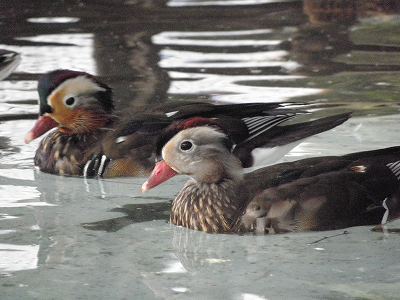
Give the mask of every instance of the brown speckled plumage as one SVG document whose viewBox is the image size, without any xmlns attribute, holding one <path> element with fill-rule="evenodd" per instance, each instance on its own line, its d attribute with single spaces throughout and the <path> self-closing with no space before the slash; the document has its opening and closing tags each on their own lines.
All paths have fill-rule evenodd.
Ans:
<svg viewBox="0 0 400 300">
<path fill-rule="evenodd" d="M 222 233 L 231 232 L 239 216 L 238 214 L 243 208 L 243 204 L 240 198 L 237 184 L 231 180 L 226 180 L 217 184 L 198 183 L 193 179 L 188 181 L 176 197 L 172 204 L 171 213 L 171 223 L 192 229 L 213 233 Z"/>
<path fill-rule="evenodd" d="M 84 164 L 90 156 L 87 145 L 92 145 L 97 142 L 102 133 L 83 135 L 64 135 L 58 130 L 51 133 L 42 139 L 34 158 L 34 164 L 39 167 L 43 171 L 49 173 L 61 175 L 81 175 Z"/>
<path fill-rule="evenodd" d="M 224 135 L 216 129 L 202 126 L 196 128 L 184 129 L 171 138 L 162 149 L 163 161 L 159 162 L 149 179 L 143 186 L 145 191 L 159 184 L 178 173 L 189 175 L 193 178 L 188 181 L 172 203 L 171 216 L 171 223 L 192 229 L 213 233 L 241 233 L 245 232 L 274 233 L 338 229 L 346 227 L 380 223 L 385 212 L 383 200 L 389 208 L 388 214 L 389 220 L 400 216 L 400 200 L 398 196 L 400 185 L 400 147 L 349 154 L 341 157 L 318 157 L 280 164 L 268 167 L 240 176 L 242 168 L 237 158 L 224 147 Z M 211 166 L 215 173 L 211 181 L 206 174 Z M 187 140 L 193 145 L 188 147 Z"/>
</svg>

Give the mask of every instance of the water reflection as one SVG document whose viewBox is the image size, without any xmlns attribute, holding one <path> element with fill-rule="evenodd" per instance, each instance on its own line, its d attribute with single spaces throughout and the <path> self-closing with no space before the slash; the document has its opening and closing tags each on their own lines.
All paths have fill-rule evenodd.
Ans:
<svg viewBox="0 0 400 300">
<path fill-rule="evenodd" d="M 249 46 L 253 47 L 262 46 L 275 46 L 280 44 L 281 40 L 267 39 L 258 39 L 260 40 L 241 38 L 243 39 L 238 39 L 238 37 L 263 33 L 269 33 L 272 31 L 266 28 L 266 30 L 236 31 L 227 31 L 217 32 L 213 31 L 207 32 L 164 32 L 154 36 L 152 39 L 155 44 L 164 45 L 194 46 L 223 47 L 238 47 Z M 226 39 L 226 37 L 236 37 L 237 38 Z M 203 36 L 203 39 L 198 38 Z M 214 37 L 220 37 L 217 39 Z"/>
<path fill-rule="evenodd" d="M 5 272 L 12 272 L 24 270 L 36 269 L 38 266 L 38 259 L 39 245 L 22 245 L 6 244 L 0 243 L 0 253 L 1 257 L 0 264 L 0 271 Z"/>
<path fill-rule="evenodd" d="M 283 41 L 275 38 L 279 32 L 284 36 L 290 36 L 294 31 L 287 28 L 284 32 L 279 29 L 267 29 L 235 31 L 175 32 L 164 32 L 153 36 L 153 43 L 166 47 L 160 51 L 160 58 L 159 67 L 169 70 L 169 76 L 173 79 L 169 91 L 169 95 L 210 95 L 209 100 L 216 101 L 245 102 L 249 100 L 263 102 L 284 101 L 290 98 L 317 94 L 323 91 L 321 89 L 298 87 L 285 87 L 286 83 L 301 78 L 297 76 L 285 75 L 294 71 L 301 66 L 296 62 L 289 59 L 289 52 L 278 47 Z M 247 49 L 243 52 L 226 53 L 226 49 L 238 46 L 242 47 L 251 46 L 251 50 Z M 190 51 L 184 50 L 176 46 L 185 46 L 198 47 L 197 51 Z M 212 52 L 212 50 L 204 47 L 215 47 L 218 51 Z M 275 46 L 265 51 L 265 46 Z M 277 82 L 281 82 L 279 87 L 275 86 Z M 272 74 L 266 75 L 268 69 Z"/>
<path fill-rule="evenodd" d="M 37 18 L 28 18 L 27 21 L 31 23 L 52 23 L 50 24 L 57 23 L 74 23 L 79 22 L 80 19 L 79 18 L 67 17 L 41 17 Z"/>
<path fill-rule="evenodd" d="M 271 87 L 253 86 L 250 84 L 262 81 L 270 83 L 283 81 L 287 82 L 293 80 L 301 78 L 297 76 L 261 75 L 223 75 L 196 73 L 170 72 L 171 78 L 178 79 L 172 82 L 170 87 L 169 94 L 178 96 L 183 95 L 210 95 L 206 98 L 213 101 L 219 101 L 237 103 L 242 103 L 250 100 L 256 102 L 282 102 L 293 97 L 307 96 L 320 93 L 322 89 L 310 88 Z"/>
<path fill-rule="evenodd" d="M 226 6 L 255 5 L 259 5 L 269 3 L 290 2 L 299 1 L 297 0 L 225 0 L 221 1 L 215 0 L 171 0 L 166 4 L 169 6 L 174 7 L 197 6 Z"/>
<path fill-rule="evenodd" d="M 22 61 L 15 72 L 40 74 L 54 69 L 65 68 L 81 70 L 95 74 L 97 73 L 96 66 L 93 56 L 93 33 L 65 33 L 63 34 L 50 34 L 22 37 L 15 38 L 15 45 L 10 45 L 0 44 L 0 48 L 2 48 L 20 53 L 22 57 Z"/>
<path fill-rule="evenodd" d="M 37 104 L 37 90 L 36 92 L 37 85 L 37 81 L 27 80 L 20 80 L 16 81 L 12 80 L 4 80 L 0 82 L 0 90 L 2 91 L 0 95 L 0 102 L 13 103 L 15 102 L 20 103 L 25 103 L 30 100 L 32 101 L 31 104 Z M 37 107 L 36 109 L 36 115 L 37 113 Z"/>
<path fill-rule="evenodd" d="M 0 220 L 5 220 L 18 218 L 19 217 L 8 215 L 9 214 L 0 213 Z"/>
<path fill-rule="evenodd" d="M 34 170 L 28 169 L 14 169 L 10 168 L 8 169 L 1 169 L 1 173 L 0 178 L 3 177 L 10 179 L 25 180 L 34 181 Z"/>
<path fill-rule="evenodd" d="M 10 207 L 17 207 L 40 206 L 51 206 L 51 204 L 45 202 L 39 201 L 27 201 L 35 198 L 39 198 L 40 194 L 36 187 L 24 186 L 8 185 L 0 185 L 0 207 L 4 208 L 5 207 L 9 208 Z"/>
<path fill-rule="evenodd" d="M 33 164 L 32 159 L 34 155 L 36 149 L 38 145 L 38 141 L 28 145 L 24 145 L 23 136 L 32 125 L 32 121 L 28 120 L 20 120 L 18 121 L 13 121 L 3 122 L 0 127 L 0 137 L 5 137 L 2 139 L 0 139 L 0 168 L 4 168 L 33 169 Z M 28 174 L 31 171 L 27 171 Z M 35 115 L 37 116 L 37 112 Z"/>
<path fill-rule="evenodd" d="M 21 58 L 19 54 L 15 52 L 2 49 L 0 49 L 0 80 L 2 80 L 10 75 L 13 70 L 17 67 L 20 62 Z"/>
<path fill-rule="evenodd" d="M 239 299 L 248 300 L 267 300 L 267 298 L 265 298 L 265 297 L 250 293 L 243 293 Z"/>
<path fill-rule="evenodd" d="M 342 299 L 360 296 L 374 298 L 398 294 L 399 269 L 398 258 L 399 248 L 396 224 L 387 235 L 369 232 L 369 228 L 352 228 L 347 235 L 309 245 L 328 233 L 315 233 L 281 236 L 256 236 L 210 235 L 168 225 L 170 201 L 185 179 L 173 182 L 146 198 L 138 194 L 142 179 L 132 180 L 100 181 L 58 177 L 33 171 L 32 159 L 37 144 L 23 145 L 23 135 L 33 122 L 19 119 L 37 117 L 36 82 L 38 75 L 50 69 L 63 67 L 80 69 L 100 75 L 114 87 L 117 105 L 120 109 L 169 100 L 242 101 L 310 101 L 315 109 L 325 107 L 324 113 L 329 110 L 355 110 L 360 115 L 335 131 L 314 137 L 294 150 L 287 159 L 342 153 L 397 144 L 399 68 L 399 21 L 397 17 L 357 19 L 371 14 L 371 5 L 389 1 L 360 1 L 370 8 L 354 12 L 350 22 L 342 22 L 340 18 L 317 16 L 318 10 L 304 10 L 303 4 L 332 2 L 328 1 L 257 1 L 171 0 L 167 1 L 122 1 L 111 7 L 110 3 L 70 3 L 67 11 L 61 3 L 44 1 L 40 6 L 27 1 L 5 3 L 0 15 L 0 28 L 4 29 L 0 47 L 22 52 L 23 63 L 7 81 L 0 82 L 1 123 L 0 128 L 0 179 L 1 195 L 0 270 L 6 272 L 22 271 L 4 279 L 3 287 L 14 299 L 46 294 L 50 298 L 99 298 L 128 298 L 134 295 L 142 299 L 155 297 L 170 298 L 203 296 L 212 299 L 278 299 L 285 297 L 300 299 Z M 29 296 L 14 287 L 29 282 Z"/>
<path fill-rule="evenodd" d="M 87 229 L 92 230 L 100 230 L 110 232 L 114 232 L 119 230 L 127 226 L 140 222 L 147 222 L 157 220 L 169 221 L 170 209 L 171 205 L 169 201 L 166 203 L 162 202 L 160 203 L 138 204 L 128 204 L 123 206 L 119 208 L 112 209 L 111 212 L 119 212 L 127 215 L 126 216 L 103 220 L 95 222 L 89 223 L 83 223 L 82 226 Z"/>
<path fill-rule="evenodd" d="M 371 1 L 358 0 L 350 1 L 335 1 L 329 0 L 325 1 L 315 0 L 304 0 L 304 12 L 309 18 L 309 22 L 313 24 L 335 23 L 340 24 L 352 24 L 361 18 L 371 16 L 386 14 L 394 14 L 400 12 L 400 4 L 397 0 Z"/>
<path fill-rule="evenodd" d="M 169 261 L 165 262 L 166 266 L 163 270 L 160 271 L 160 273 L 170 274 L 171 273 L 187 273 L 187 271 L 184 267 L 180 261 L 176 260 L 172 261 Z"/>
</svg>

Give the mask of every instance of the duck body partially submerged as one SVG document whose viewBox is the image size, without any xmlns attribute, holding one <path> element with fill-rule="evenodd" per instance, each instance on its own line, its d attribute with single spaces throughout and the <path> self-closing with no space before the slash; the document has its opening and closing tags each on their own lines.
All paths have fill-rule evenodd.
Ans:
<svg viewBox="0 0 400 300">
<path fill-rule="evenodd" d="M 355 153 L 339 157 L 320 157 L 279 164 L 244 174 L 240 159 L 226 146 L 228 137 L 219 129 L 203 126 L 182 130 L 169 140 L 162 148 L 162 160 L 156 166 L 147 182 L 143 186 L 144 191 L 150 189 L 177 174 L 185 174 L 192 177 L 178 194 L 172 204 L 171 215 L 171 223 L 193 229 L 213 233 L 238 233 L 247 232 L 278 233 L 336 229 L 359 225 L 380 224 L 386 213 L 386 220 L 394 219 L 400 215 L 400 207 L 398 198 L 400 171 L 400 147 Z"/>
<path fill-rule="evenodd" d="M 397 196 L 399 189 L 399 177 L 389 166 L 400 162 L 400 147 L 355 153 L 339 157 L 321 157 L 302 160 L 296 162 L 280 164 L 248 175 L 246 179 L 247 185 L 258 191 L 246 207 L 244 214 L 241 218 L 241 225 L 244 230 L 252 229 L 259 232 L 265 231 L 274 233 L 339 229 L 354 226 L 381 224 L 386 211 L 383 203 L 385 199 L 390 207 L 388 220 L 398 218 L 400 211 L 399 203 Z M 257 188 L 250 184 L 257 178 L 265 183 Z"/>
<path fill-rule="evenodd" d="M 159 105 L 149 108 L 140 108 L 135 111 L 115 112 L 111 88 L 94 76 L 84 72 L 68 70 L 57 70 L 44 74 L 39 80 L 38 86 L 40 111 L 38 120 L 25 139 L 28 143 L 54 128 L 40 143 L 34 159 L 35 165 L 44 172 L 61 175 L 93 177 L 142 176 L 148 175 L 154 166 L 155 152 L 160 133 L 179 131 L 187 118 L 201 122 L 202 118 L 212 119 L 215 124 L 224 128 L 237 146 L 236 155 L 242 158 L 243 167 L 253 167 L 256 161 L 252 153 L 254 149 L 263 145 L 267 148 L 277 148 L 292 144 L 312 135 L 325 131 L 341 124 L 349 118 L 349 114 L 338 115 L 312 121 L 287 125 L 288 121 L 295 119 L 300 112 L 298 109 L 290 109 L 278 103 L 254 103 L 218 105 L 195 102 L 173 102 Z M 290 147 L 286 147 L 274 159 L 278 158 L 290 150 Z M 170 131 L 164 131 L 166 127 Z"/>
</svg>

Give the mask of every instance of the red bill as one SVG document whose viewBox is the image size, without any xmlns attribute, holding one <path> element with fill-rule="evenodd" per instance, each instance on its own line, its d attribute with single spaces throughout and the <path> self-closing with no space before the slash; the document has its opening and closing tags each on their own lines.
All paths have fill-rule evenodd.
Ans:
<svg viewBox="0 0 400 300">
<path fill-rule="evenodd" d="M 145 192 L 155 187 L 173 177 L 178 173 L 175 171 L 162 160 L 157 163 L 156 164 L 151 174 L 148 179 L 142 186 L 142 192 Z"/>
<path fill-rule="evenodd" d="M 27 144 L 31 142 L 33 140 L 39 137 L 50 130 L 51 129 L 58 126 L 58 123 L 51 118 L 52 117 L 44 116 L 40 116 L 36 122 L 31 130 L 26 134 L 25 139 L 25 143 Z"/>
</svg>

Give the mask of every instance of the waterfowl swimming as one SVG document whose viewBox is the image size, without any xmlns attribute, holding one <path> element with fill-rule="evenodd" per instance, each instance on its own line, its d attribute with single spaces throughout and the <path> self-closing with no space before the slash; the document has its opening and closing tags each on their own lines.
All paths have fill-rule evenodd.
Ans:
<svg viewBox="0 0 400 300">
<path fill-rule="evenodd" d="M 1 49 L 0 50 L 0 80 L 2 80 L 9 76 L 19 64 L 21 60 L 21 58 L 19 54 L 15 52 L 7 50 Z"/>
<path fill-rule="evenodd" d="M 338 115 L 332 118 L 325 118 L 315 121 L 283 126 L 287 122 L 297 116 L 297 110 L 285 108 L 276 103 L 254 103 L 230 105 L 216 105 L 204 103 L 169 103 L 131 113 L 115 113 L 111 88 L 94 76 L 84 72 L 68 70 L 55 70 L 43 75 L 38 82 L 40 116 L 24 140 L 28 143 L 55 127 L 57 128 L 42 139 L 33 161 L 42 171 L 61 175 L 74 175 L 110 177 L 119 176 L 144 176 L 150 173 L 154 165 L 154 151 L 157 138 L 160 132 L 174 121 L 194 117 L 214 117 L 214 122 L 223 124 L 232 137 L 238 142 L 246 140 L 246 145 L 253 148 L 252 143 L 268 147 L 283 146 L 337 126 L 346 120 L 349 116 Z M 254 161 L 248 155 L 247 167 L 253 165 Z M 283 149 L 287 152 L 291 149 Z"/>
<path fill-rule="evenodd" d="M 142 186 L 143 191 L 149 190 L 177 174 L 189 175 L 191 179 L 185 184 L 172 203 L 170 220 L 173 224 L 212 233 L 225 233 L 255 231 L 266 233 L 277 233 L 336 229 L 359 225 L 380 224 L 382 219 L 389 220 L 400 216 L 400 206 L 398 198 L 400 173 L 400 147 L 355 153 L 343 156 L 320 157 L 279 164 L 244 174 L 241 161 L 232 150 L 232 143 L 227 134 L 217 127 L 209 125 L 189 128 L 180 131 L 162 146 L 162 160 L 157 163 L 150 177 Z M 388 211 L 385 216 L 386 206 Z"/>
</svg>

